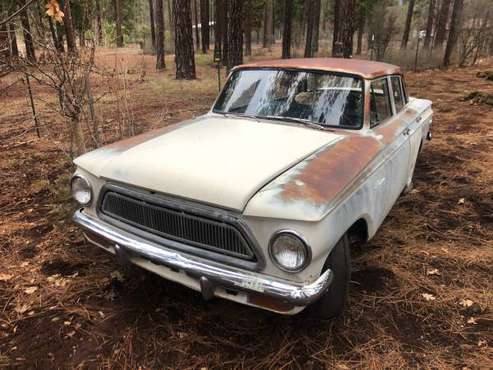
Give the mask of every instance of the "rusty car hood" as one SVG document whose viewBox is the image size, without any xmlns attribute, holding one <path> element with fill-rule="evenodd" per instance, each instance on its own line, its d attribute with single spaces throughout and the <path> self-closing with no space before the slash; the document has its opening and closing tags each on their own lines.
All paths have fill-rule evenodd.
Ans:
<svg viewBox="0 0 493 370">
<path fill-rule="evenodd" d="M 244 212 L 245 216 L 258 216 L 281 219 L 302 219 L 306 221 L 318 221 L 327 213 L 328 209 L 333 202 L 367 167 L 382 151 L 384 146 L 381 141 L 384 136 L 378 138 L 372 135 L 364 135 L 354 134 L 345 136 L 336 142 L 326 145 L 282 174 L 259 191 L 249 203 Z M 394 135 L 391 131 L 388 136 Z"/>
<path fill-rule="evenodd" d="M 299 163 L 322 147 L 335 143 L 345 136 L 334 133 L 276 122 L 258 121 L 252 119 L 227 117 L 210 114 L 179 125 L 170 126 L 107 146 L 81 156 L 74 161 L 77 166 L 101 178 L 175 196 L 198 201 L 240 211 L 244 209 L 248 201 L 264 186 L 284 172 Z"/>
</svg>

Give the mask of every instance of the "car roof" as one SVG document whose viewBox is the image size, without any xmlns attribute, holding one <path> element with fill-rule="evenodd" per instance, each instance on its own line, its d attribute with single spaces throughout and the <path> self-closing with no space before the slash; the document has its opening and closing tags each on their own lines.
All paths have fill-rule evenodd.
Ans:
<svg viewBox="0 0 493 370">
<path fill-rule="evenodd" d="M 366 79 L 372 79 L 383 76 L 395 74 L 402 74 L 401 68 L 397 66 L 385 63 L 358 59 L 334 58 L 296 58 L 292 59 L 263 60 L 236 66 L 234 70 L 246 68 L 278 68 L 301 69 L 309 69 L 345 73 L 356 75 Z"/>
</svg>

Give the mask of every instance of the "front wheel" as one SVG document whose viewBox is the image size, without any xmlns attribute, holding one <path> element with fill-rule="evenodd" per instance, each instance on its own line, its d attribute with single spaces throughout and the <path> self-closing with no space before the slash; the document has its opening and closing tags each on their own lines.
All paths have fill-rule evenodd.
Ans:
<svg viewBox="0 0 493 370">
<path fill-rule="evenodd" d="M 333 279 L 326 293 L 316 302 L 309 308 L 311 315 L 318 318 L 325 319 L 333 318 L 340 315 L 343 311 L 346 303 L 349 287 L 351 271 L 351 267 L 349 243 L 346 233 L 338 242 L 331 252 L 324 265 L 323 270 L 331 269 L 333 273 Z"/>
</svg>

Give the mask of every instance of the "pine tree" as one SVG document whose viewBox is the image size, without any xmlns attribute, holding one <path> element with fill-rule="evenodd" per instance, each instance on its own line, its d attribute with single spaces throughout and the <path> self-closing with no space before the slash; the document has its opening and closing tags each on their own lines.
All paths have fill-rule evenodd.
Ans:
<svg viewBox="0 0 493 370">
<path fill-rule="evenodd" d="M 229 33 L 228 41 L 229 45 L 228 46 L 229 53 L 228 62 L 228 69 L 243 63 L 243 29 L 242 25 L 243 11 L 243 0 L 230 0 L 230 15 L 228 25 L 228 35 Z"/>
<path fill-rule="evenodd" d="M 453 51 L 456 45 L 462 21 L 463 5 L 463 0 L 455 0 L 454 2 L 452 15 L 450 29 L 446 46 L 445 54 L 444 55 L 443 66 L 446 67 L 450 65 L 450 59 Z"/>
<path fill-rule="evenodd" d="M 166 68 L 165 63 L 164 37 L 165 30 L 164 23 L 164 19 L 163 0 L 155 0 L 156 22 L 157 27 L 156 44 L 156 69 L 161 70 Z"/>
<path fill-rule="evenodd" d="M 116 43 L 117 47 L 123 47 L 124 42 L 122 30 L 122 7 L 121 0 L 114 0 L 115 15 L 116 31 Z"/>
<path fill-rule="evenodd" d="M 274 43 L 273 36 L 274 31 L 273 27 L 273 0 L 265 0 L 264 16 L 264 20 L 263 47 L 266 48 L 270 47 Z"/>
<path fill-rule="evenodd" d="M 98 45 L 102 45 L 103 41 L 103 35 L 101 17 L 101 13 L 100 0 L 95 0 L 95 6 L 96 26 L 96 33 L 97 43 Z"/>
<path fill-rule="evenodd" d="M 10 49 L 10 55 L 13 57 L 18 57 L 19 55 L 15 27 L 15 22 L 14 24 L 13 22 L 9 24 L 9 29 Z"/>
<path fill-rule="evenodd" d="M 352 57 L 354 27 L 353 23 L 354 13 L 354 5 L 355 0 L 335 0 L 334 7 L 334 26 L 333 43 L 332 56 L 348 58 Z"/>
<path fill-rule="evenodd" d="M 207 53 L 209 49 L 210 42 L 209 11 L 209 0 L 200 0 L 200 10 L 201 28 L 202 48 L 202 52 Z"/>
<path fill-rule="evenodd" d="M 244 8 L 244 27 L 245 49 L 245 55 L 250 56 L 251 54 L 251 47 L 252 19 L 252 15 L 251 0 L 246 0 Z"/>
<path fill-rule="evenodd" d="M 424 42 L 424 46 L 425 48 L 429 48 L 431 40 L 433 25 L 435 5 L 435 0 L 429 0 L 429 5 L 427 19 L 426 34 Z"/>
<path fill-rule="evenodd" d="M 435 33 L 434 47 L 442 47 L 443 43 L 446 38 L 446 28 L 449 16 L 449 11 L 451 0 L 442 0 L 442 1 L 438 17 L 438 20 Z"/>
<path fill-rule="evenodd" d="M 291 47 L 292 25 L 293 1 L 294 0 L 285 0 L 284 9 L 284 23 L 283 28 L 282 51 L 282 58 L 287 59 L 291 57 Z"/>
<path fill-rule="evenodd" d="M 306 0 L 308 20 L 307 19 L 306 34 L 305 47 L 304 56 L 305 58 L 309 58 L 313 56 L 313 45 L 312 47 L 313 40 L 313 36 L 314 24 L 313 20 L 314 4 L 315 0 Z"/>
<path fill-rule="evenodd" d="M 23 29 L 23 33 L 26 52 L 26 57 L 28 61 L 32 63 L 36 63 L 36 58 L 31 28 L 27 8 L 26 8 L 21 11 L 20 15 L 21 23 Z M 5 34 L 8 40 L 7 30 L 5 27 Z M 8 46 L 7 49 L 8 51 Z"/>
<path fill-rule="evenodd" d="M 411 25 L 414 10 L 415 0 L 409 0 L 408 9 L 405 24 L 405 28 L 403 33 L 403 37 L 401 43 L 401 49 L 406 49 L 408 44 Z"/>
<path fill-rule="evenodd" d="M 155 51 L 156 49 L 156 39 L 155 24 L 154 7 L 153 0 L 148 0 L 149 8 L 150 24 L 151 36 L 152 46 Z"/>
<path fill-rule="evenodd" d="M 173 11 L 175 18 L 175 52 L 176 74 L 176 79 L 195 79 L 196 77 L 194 54 L 194 49 L 192 31 L 192 27 L 190 3 L 189 1 L 177 0 L 173 0 Z"/>
</svg>

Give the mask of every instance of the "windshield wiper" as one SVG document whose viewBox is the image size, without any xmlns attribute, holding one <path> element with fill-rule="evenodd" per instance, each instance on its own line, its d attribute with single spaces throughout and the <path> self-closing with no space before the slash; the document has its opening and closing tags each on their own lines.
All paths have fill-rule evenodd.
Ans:
<svg viewBox="0 0 493 370">
<path fill-rule="evenodd" d="M 292 117 L 276 116 L 269 115 L 265 116 L 255 116 L 256 118 L 261 119 L 273 120 L 290 122 L 299 123 L 316 129 L 323 130 L 327 130 L 327 127 L 321 124 L 316 123 L 306 119 Z"/>
<path fill-rule="evenodd" d="M 243 113 L 229 112 L 214 111 L 214 113 L 217 113 L 225 116 L 226 117 L 237 117 L 253 119 L 257 121 L 258 121 L 259 116 L 258 118 L 257 116 Z"/>
</svg>

